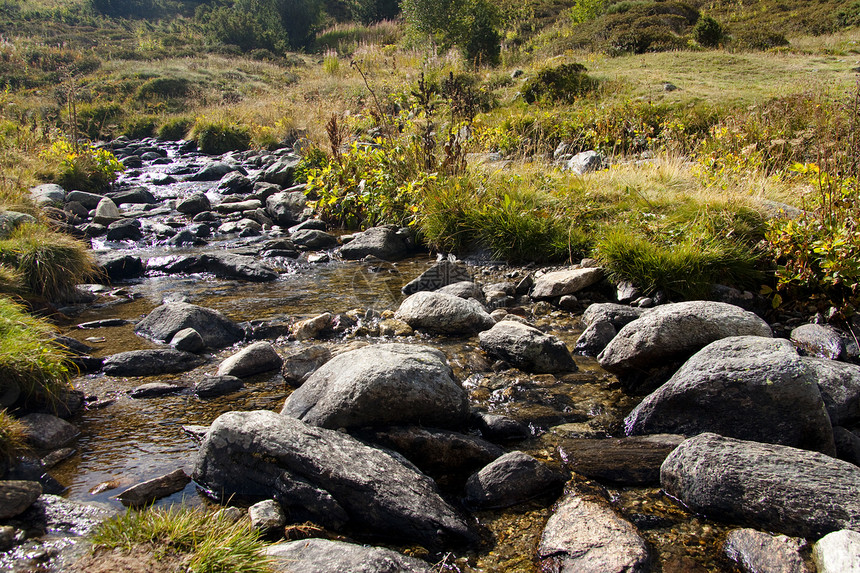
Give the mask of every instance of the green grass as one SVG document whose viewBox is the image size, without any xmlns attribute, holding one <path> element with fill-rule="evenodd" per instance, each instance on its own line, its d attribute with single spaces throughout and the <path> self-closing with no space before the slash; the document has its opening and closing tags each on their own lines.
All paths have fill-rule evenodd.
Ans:
<svg viewBox="0 0 860 573">
<path fill-rule="evenodd" d="M 26 426 L 7 413 L 7 410 L 0 410 L 0 468 L 6 463 L 11 462 L 28 449 L 26 441 Z"/>
<path fill-rule="evenodd" d="M 246 519 L 234 523 L 224 518 L 215 517 L 202 509 L 173 506 L 167 509 L 155 508 L 139 511 L 131 510 L 102 524 L 93 535 L 94 550 L 107 549 L 118 549 L 125 552 L 133 552 L 141 549 L 153 551 L 158 555 L 180 556 L 184 560 L 189 573 L 265 573 L 270 571 L 267 560 L 261 553 L 264 546 L 257 533 Z"/>
</svg>

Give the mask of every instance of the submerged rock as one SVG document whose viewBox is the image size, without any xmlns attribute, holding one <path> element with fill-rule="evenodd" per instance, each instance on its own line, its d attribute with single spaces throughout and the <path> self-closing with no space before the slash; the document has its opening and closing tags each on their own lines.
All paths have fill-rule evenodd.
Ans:
<svg viewBox="0 0 860 573">
<path fill-rule="evenodd" d="M 207 398 L 219 396 L 231 393 L 243 388 L 244 385 L 241 379 L 234 376 L 222 375 L 220 376 L 206 376 L 195 384 L 194 389 L 194 393 L 201 398 Z"/>
<path fill-rule="evenodd" d="M 171 473 L 151 479 L 128 488 L 116 496 L 116 497 L 124 506 L 137 508 L 152 504 L 156 500 L 183 490 L 190 481 L 190 477 L 180 468 Z"/>
<path fill-rule="evenodd" d="M 591 439 L 583 438 L 563 439 L 558 448 L 561 457 L 567 467 L 574 472 L 590 478 L 626 485 L 645 485 L 660 484 L 660 466 L 668 455 L 684 440 L 684 436 L 673 434 L 656 434 L 652 435 L 623 438 Z"/>
</svg>

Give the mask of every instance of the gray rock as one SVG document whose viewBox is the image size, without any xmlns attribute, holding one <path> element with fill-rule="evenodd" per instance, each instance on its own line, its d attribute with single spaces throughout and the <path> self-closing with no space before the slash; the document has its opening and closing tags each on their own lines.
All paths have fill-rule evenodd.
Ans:
<svg viewBox="0 0 860 573">
<path fill-rule="evenodd" d="M 250 345 L 221 362 L 217 371 L 217 376 L 232 376 L 243 378 L 266 372 L 281 369 L 283 360 L 270 342 L 261 341 Z"/>
<path fill-rule="evenodd" d="M 30 197 L 37 206 L 56 205 L 62 205 L 66 198 L 66 191 L 60 185 L 48 183 L 36 186 L 30 189 Z"/>
<path fill-rule="evenodd" d="M 611 373 L 623 375 L 650 368 L 670 360 L 683 359 L 714 341 L 731 336 L 751 336 L 772 337 L 772 331 L 764 320 L 752 313 L 735 306 L 723 303 L 704 301 L 690 301 L 664 305 L 651 310 L 623 327 L 616 336 L 598 357 L 599 364 Z"/>
<path fill-rule="evenodd" d="M 207 398 L 219 396 L 231 393 L 243 388 L 244 384 L 240 378 L 233 376 L 206 376 L 195 384 L 194 388 L 194 392 L 198 397 Z"/>
<path fill-rule="evenodd" d="M 42 486 L 36 481 L 10 480 L 6 481 L 0 481 L 0 520 L 10 519 L 16 517 L 25 511 L 39 498 L 42 493 Z"/>
<path fill-rule="evenodd" d="M 566 270 L 547 273 L 535 279 L 531 295 L 535 299 L 539 299 L 559 297 L 565 295 L 574 294 L 595 284 L 604 278 L 602 268 L 574 268 Z"/>
<path fill-rule="evenodd" d="M 685 441 L 668 456 L 661 468 L 661 485 L 668 494 L 677 498 L 694 511 L 735 522 L 752 522 L 762 529 L 800 537 L 818 537 L 833 531 L 860 527 L 860 468 L 820 453 L 778 445 L 738 440 L 709 433 L 704 433 Z"/>
<path fill-rule="evenodd" d="M 264 500 L 251 505 L 248 509 L 248 514 L 252 527 L 264 533 L 274 532 L 283 528 L 287 520 L 286 516 L 280 504 L 274 500 Z"/>
<path fill-rule="evenodd" d="M 235 171 L 225 175 L 225 176 L 220 179 L 217 185 L 217 189 L 224 192 L 229 193 L 243 194 L 252 192 L 254 184 L 250 179 L 241 173 Z"/>
<path fill-rule="evenodd" d="M 116 376 L 148 376 L 171 373 L 186 372 L 204 364 L 206 360 L 195 354 L 184 352 L 172 349 L 153 349 L 126 351 L 109 356 L 104 359 L 103 369 L 106 374 Z"/>
<path fill-rule="evenodd" d="M 473 422 L 485 438 L 493 440 L 502 440 L 521 439 L 529 437 L 531 433 L 528 426 L 512 418 L 506 416 L 480 411 L 473 414 Z"/>
<path fill-rule="evenodd" d="M 444 428 L 458 426 L 464 423 L 468 415 L 468 402 L 466 393 L 453 377 L 453 373 L 441 351 L 424 346 L 394 343 L 368 346 L 340 354 L 327 362 L 309 377 L 305 383 L 288 397 L 282 410 L 282 414 L 293 416 L 313 425 L 329 428 L 353 427 L 420 423 L 424 425 Z"/>
<path fill-rule="evenodd" d="M 31 215 L 17 212 L 3 210 L 5 211 L 0 211 L 0 239 L 8 237 L 19 225 L 26 223 L 35 223 L 37 222 L 36 218 Z"/>
<path fill-rule="evenodd" d="M 107 194 L 117 205 L 124 204 L 156 204 L 158 201 L 152 193 L 144 187 L 140 186 L 136 186 L 131 188 Z"/>
<path fill-rule="evenodd" d="M 813 324 L 804 324 L 791 331 L 790 338 L 796 347 L 805 355 L 832 360 L 839 360 L 844 358 L 846 351 L 844 342 L 838 331 L 829 325 Z"/>
<path fill-rule="evenodd" d="M 338 529 L 348 523 L 359 531 L 423 544 L 431 550 L 473 540 L 474 536 L 461 516 L 441 498 L 433 482 L 399 457 L 367 446 L 342 433 L 308 425 L 294 418 L 268 411 L 226 413 L 215 420 L 201 445 L 196 458 L 194 480 L 214 496 L 224 499 L 237 495 L 260 499 L 277 499 L 294 520 L 309 519 L 326 527 Z"/>
<path fill-rule="evenodd" d="M 293 183 L 294 172 L 296 167 L 299 163 L 299 159 L 287 158 L 276 162 L 269 166 L 260 176 L 260 181 L 277 185 L 283 187 L 290 187 Z"/>
<path fill-rule="evenodd" d="M 104 196 L 98 194 L 75 190 L 69 192 L 65 200 L 70 203 L 75 202 L 79 203 L 89 210 L 95 209 Z"/>
<path fill-rule="evenodd" d="M 244 336 L 244 331 L 218 311 L 187 303 L 177 302 L 163 304 L 152 311 L 137 325 L 135 332 L 140 335 L 164 342 L 170 341 L 176 333 L 186 328 L 192 328 L 198 332 L 209 347 L 218 348 L 229 346 L 241 340 Z"/>
<path fill-rule="evenodd" d="M 531 456 L 519 451 L 514 451 L 501 456 L 471 476 L 466 483 L 465 492 L 465 503 L 480 508 L 499 508 L 512 506 L 560 488 L 566 480 L 566 476 L 555 470 Z"/>
<path fill-rule="evenodd" d="M 221 278 L 238 279 L 254 282 L 267 282 L 276 280 L 279 276 L 277 272 L 267 265 L 249 256 L 226 253 L 210 253 L 200 256 L 199 261 L 206 270 Z"/>
<path fill-rule="evenodd" d="M 206 165 L 195 173 L 188 177 L 188 181 L 217 181 L 221 179 L 226 175 L 231 172 L 240 170 L 236 166 L 223 162 L 213 162 Z"/>
<path fill-rule="evenodd" d="M 443 260 L 436 263 L 429 269 L 402 287 L 401 292 L 406 295 L 410 295 L 420 291 L 434 291 L 452 284 L 463 282 L 471 282 L 472 278 L 471 274 L 465 264 L 447 260 Z"/>
<path fill-rule="evenodd" d="M 266 548 L 265 553 L 272 561 L 272 567 L 275 573 L 293 573 L 297 571 L 304 573 L 333 573 L 338 572 L 361 573 L 432 573 L 436 570 L 424 561 L 405 556 L 390 549 L 358 545 L 350 543 L 317 538 L 275 544 Z"/>
<path fill-rule="evenodd" d="M 612 323 L 608 321 L 599 320 L 589 324 L 577 340 L 573 352 L 576 355 L 596 357 L 603 351 L 617 334 L 617 329 Z"/>
<path fill-rule="evenodd" d="M 588 306 L 584 312 L 581 319 L 583 323 L 586 327 L 599 322 L 608 322 L 618 329 L 639 318 L 648 311 L 647 309 L 612 303 L 595 303 Z"/>
<path fill-rule="evenodd" d="M 206 344 L 201 335 L 194 328 L 185 328 L 176 333 L 170 340 L 169 344 L 178 350 L 186 352 L 197 353 L 201 352 L 205 349 Z"/>
<path fill-rule="evenodd" d="M 576 174 L 580 175 L 601 169 L 603 164 L 603 158 L 601 154 L 595 151 L 591 150 L 578 153 L 565 163 L 565 169 L 571 171 Z"/>
<path fill-rule="evenodd" d="M 141 239 L 143 236 L 141 229 L 141 225 L 139 221 L 135 219 L 122 219 L 109 224 L 107 228 L 107 233 L 106 238 L 110 241 L 119 241 L 128 240 L 135 241 Z"/>
<path fill-rule="evenodd" d="M 438 334 L 467 335 L 489 329 L 496 323 L 479 303 L 451 295 L 434 292 L 421 291 L 410 296 L 401 303 L 395 317 L 409 324 L 412 328 Z"/>
<path fill-rule="evenodd" d="M 834 426 L 833 431 L 836 450 L 836 457 L 847 462 L 860 466 L 860 437 L 843 427 L 839 426 Z"/>
<path fill-rule="evenodd" d="M 860 532 L 846 529 L 830 533 L 822 538 L 814 545 L 812 554 L 818 573 L 860 573 Z"/>
<path fill-rule="evenodd" d="M 472 298 L 483 304 L 485 300 L 484 293 L 481 287 L 476 283 L 469 281 L 465 281 L 461 282 L 456 282 L 440 288 L 435 291 L 439 293 L 448 294 L 466 299 Z"/>
<path fill-rule="evenodd" d="M 263 205 L 261 201 L 253 199 L 243 201 L 227 202 L 226 201 L 214 206 L 212 209 L 218 213 L 226 214 L 235 213 L 242 213 L 246 211 L 254 211 L 263 207 Z"/>
<path fill-rule="evenodd" d="M 59 449 L 72 441 L 80 434 L 80 430 L 72 424 L 54 415 L 42 413 L 32 413 L 21 417 L 19 421 L 26 426 L 27 441 L 38 449 Z"/>
<path fill-rule="evenodd" d="M 125 506 L 137 508 L 149 505 L 159 499 L 183 490 L 190 481 L 190 477 L 180 468 L 171 473 L 151 479 L 128 488 L 115 497 Z"/>
<path fill-rule="evenodd" d="M 566 345 L 556 337 L 546 334 L 533 327 L 513 321 L 503 321 L 496 324 L 490 329 L 479 333 L 480 347 L 493 357 L 503 360 L 520 369 L 528 372 L 545 373 L 571 372 L 578 370 Z"/>
<path fill-rule="evenodd" d="M 175 208 L 181 213 L 192 216 L 205 212 L 210 211 L 211 207 L 211 203 L 208 197 L 203 193 L 196 193 L 178 201 Z"/>
<path fill-rule="evenodd" d="M 106 197 L 101 199 L 95 210 L 93 217 L 93 223 L 104 225 L 109 225 L 114 222 L 121 220 L 123 217 L 115 203 L 109 198 Z"/>
<path fill-rule="evenodd" d="M 277 224 L 283 227 L 289 227 L 302 220 L 307 204 L 307 200 L 304 193 L 300 191 L 282 192 L 273 194 L 266 199 L 266 212 Z"/>
<path fill-rule="evenodd" d="M 315 317 L 297 322 L 292 326 L 291 331 L 294 338 L 299 341 L 312 339 L 320 336 L 331 329 L 332 325 L 332 317 L 331 313 L 324 313 Z"/>
<path fill-rule="evenodd" d="M 117 281 L 144 276 L 145 269 L 142 260 L 138 257 L 122 253 L 112 252 L 98 255 L 98 261 L 99 265 L 102 270 L 111 281 Z"/>
<path fill-rule="evenodd" d="M 788 340 L 749 336 L 725 338 L 712 343 L 694 355 L 663 385 L 644 399 L 624 420 L 628 435 L 663 433 L 676 433 L 690 436 L 705 432 L 712 432 L 735 438 L 792 446 L 835 454 L 832 427 L 813 373 L 804 363 Z"/>
<path fill-rule="evenodd" d="M 729 533 L 723 546 L 723 550 L 727 557 L 739 565 L 745 573 L 809 573 L 799 550 L 805 542 L 799 539 L 787 537 L 783 535 L 775 536 L 752 529 L 735 529 Z"/>
<path fill-rule="evenodd" d="M 654 435 L 604 439 L 570 438 L 561 440 L 558 446 L 559 453 L 567 468 L 576 473 L 593 479 L 626 485 L 647 485 L 660 484 L 660 466 L 670 452 L 684 440 L 684 436 L 673 434 L 656 434 Z"/>
<path fill-rule="evenodd" d="M 538 555 L 544 569 L 564 573 L 644 573 L 648 571 L 650 556 L 647 544 L 632 524 L 620 517 L 603 501 L 587 498 L 574 491 L 564 496 L 545 526 L 538 549 Z"/>
<path fill-rule="evenodd" d="M 298 246 L 310 250 L 328 249 L 338 245 L 338 239 L 333 235 L 324 231 L 312 229 L 299 230 L 291 236 L 293 243 Z"/>
<path fill-rule="evenodd" d="M 282 375 L 286 383 L 297 386 L 301 384 L 314 372 L 331 359 L 331 353 L 325 346 L 313 346 L 288 353 L 283 357 Z"/>
<path fill-rule="evenodd" d="M 828 359 L 808 358 L 802 358 L 804 364 L 811 370 L 812 374 L 820 389 L 824 403 L 833 426 L 851 425 L 860 421 L 860 369 L 857 365 L 833 361 Z"/>
<path fill-rule="evenodd" d="M 160 397 L 179 393 L 183 391 L 184 387 L 166 382 L 151 382 L 136 387 L 129 392 L 130 397 L 137 399 L 144 399 Z"/>
<path fill-rule="evenodd" d="M 402 236 L 394 227 L 387 226 L 385 227 L 373 227 L 361 233 L 357 233 L 351 241 L 340 249 L 341 257 L 347 260 L 356 260 L 371 256 L 387 261 L 397 261 L 409 255 L 409 246 Z"/>
</svg>

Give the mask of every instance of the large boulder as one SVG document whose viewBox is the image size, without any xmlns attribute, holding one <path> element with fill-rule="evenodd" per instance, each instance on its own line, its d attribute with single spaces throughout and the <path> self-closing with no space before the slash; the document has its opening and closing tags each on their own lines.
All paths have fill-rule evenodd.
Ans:
<svg viewBox="0 0 860 573">
<path fill-rule="evenodd" d="M 281 187 L 290 187 L 293 182 L 295 169 L 301 161 L 297 158 L 291 157 L 279 160 L 270 165 L 259 177 L 260 181 L 277 185 Z"/>
<path fill-rule="evenodd" d="M 246 280 L 253 282 L 266 282 L 276 280 L 279 276 L 277 272 L 267 265 L 249 256 L 226 253 L 212 253 L 203 255 L 199 259 L 199 263 L 203 265 L 207 271 L 212 273 L 221 278 Z"/>
<path fill-rule="evenodd" d="M 528 372 L 547 373 L 569 372 L 577 369 L 569 351 L 564 343 L 556 337 L 546 334 L 533 327 L 514 321 L 501 321 L 488 330 L 479 333 L 480 346 L 490 355 L 507 361 L 514 366 Z"/>
<path fill-rule="evenodd" d="M 272 562 L 271 568 L 277 573 L 292 573 L 298 571 L 305 573 L 330 573 L 339 572 L 362 573 L 432 573 L 437 570 L 427 563 L 412 557 L 405 556 L 390 549 L 377 547 L 359 545 L 345 542 L 318 538 L 294 541 L 269 546 L 265 550 L 265 554 Z"/>
<path fill-rule="evenodd" d="M 531 293 L 532 297 L 537 299 L 548 298 L 553 298 L 575 293 L 594 285 L 603 278 L 603 270 L 599 268 L 576 268 L 566 270 L 547 273 L 535 279 L 534 285 Z"/>
<path fill-rule="evenodd" d="M 563 497 L 545 526 L 538 549 L 538 556 L 541 560 L 544 570 L 562 573 L 646 573 L 649 569 L 650 555 L 647 544 L 632 524 L 617 515 L 604 501 L 585 496 L 573 490 Z"/>
<path fill-rule="evenodd" d="M 162 342 L 169 342 L 176 333 L 186 328 L 192 328 L 198 332 L 209 347 L 218 348 L 229 346 L 241 340 L 244 336 L 244 331 L 218 311 L 188 303 L 176 302 L 163 304 L 152 311 L 136 326 L 135 333 Z"/>
<path fill-rule="evenodd" d="M 690 358 L 671 379 L 643 400 L 624 420 L 627 434 L 679 433 L 689 436 L 709 432 L 742 439 L 786 445 L 835 454 L 832 427 L 813 371 L 809 369 L 788 340 L 749 336 L 723 338 L 710 344 Z"/>
<path fill-rule="evenodd" d="M 440 495 L 434 482 L 402 459 L 384 451 L 370 447 L 341 432 L 312 426 L 294 418 L 269 411 L 228 412 L 214 421 L 198 451 L 194 472 L 194 480 L 212 495 L 224 500 L 234 495 L 255 499 L 277 499 L 294 521 L 308 519 L 327 527 L 339 529 L 348 525 L 360 532 L 423 544 L 431 549 L 474 540 L 465 520 Z"/>
<path fill-rule="evenodd" d="M 388 261 L 395 261 L 406 257 L 409 253 L 409 247 L 407 242 L 395 227 L 386 226 L 384 227 L 373 227 L 361 233 L 356 234 L 352 240 L 341 248 L 340 253 L 343 259 L 356 260 L 371 256 Z"/>
<path fill-rule="evenodd" d="M 284 191 L 269 196 L 266 200 L 266 212 L 277 224 L 286 227 L 292 226 L 302 220 L 304 211 L 307 206 L 307 201 L 304 193 L 300 191 Z"/>
<path fill-rule="evenodd" d="M 415 329 L 440 334 L 467 335 L 489 329 L 496 323 L 479 303 L 452 295 L 435 292 L 421 291 L 406 298 L 401 304 L 395 316 Z"/>
<path fill-rule="evenodd" d="M 461 282 L 472 281 L 472 276 L 465 264 L 447 260 L 443 260 L 436 263 L 429 269 L 402 287 L 401 292 L 406 295 L 410 295 L 420 291 L 434 291 L 449 285 Z"/>
<path fill-rule="evenodd" d="M 277 352 L 272 344 L 264 341 L 260 341 L 245 348 L 224 360 L 219 366 L 216 376 L 233 376 L 239 378 L 243 378 L 266 372 L 280 369 L 284 361 Z"/>
<path fill-rule="evenodd" d="M 560 490 L 566 480 L 566 476 L 533 457 L 520 451 L 514 451 L 497 458 L 468 479 L 465 489 L 465 502 L 471 506 L 483 508 L 496 508 L 507 507 L 518 504 L 540 495 L 556 490 Z"/>
<path fill-rule="evenodd" d="M 743 522 L 754 523 L 760 528 L 793 536 L 818 537 L 843 528 L 856 529 L 860 526 L 860 468 L 820 453 L 778 445 L 739 440 L 710 433 L 703 433 L 684 442 L 669 455 L 661 467 L 661 485 L 668 494 L 677 498 L 694 511 L 714 516 L 735 523 Z"/>
<path fill-rule="evenodd" d="M 772 337 L 772 331 L 765 321 L 756 315 L 733 305 L 707 301 L 690 301 L 659 306 L 624 326 L 598 357 L 599 364 L 609 372 L 620 375 L 632 374 L 641 370 L 645 370 L 670 360 L 684 359 L 714 341 L 732 336 L 751 336 Z"/>
<path fill-rule="evenodd" d="M 287 398 L 281 413 L 300 419 L 309 424 L 329 428 L 372 426 L 418 423 L 438 427 L 449 427 L 462 425 L 468 417 L 468 402 L 466 393 L 453 377 L 453 373 L 441 351 L 424 346 L 394 343 L 374 345 L 343 353 L 328 361 L 309 377 L 304 384 Z"/>
<path fill-rule="evenodd" d="M 197 355 L 172 348 L 168 349 L 155 349 L 135 350 L 118 353 L 104 358 L 103 369 L 106 374 L 116 376 L 151 376 L 163 374 L 185 372 L 193 369 L 205 363 L 205 359 Z"/>
<path fill-rule="evenodd" d="M 179 200 L 176 205 L 176 210 L 184 214 L 192 216 L 211 210 L 211 203 L 208 197 L 203 192 L 198 192 Z"/>
</svg>

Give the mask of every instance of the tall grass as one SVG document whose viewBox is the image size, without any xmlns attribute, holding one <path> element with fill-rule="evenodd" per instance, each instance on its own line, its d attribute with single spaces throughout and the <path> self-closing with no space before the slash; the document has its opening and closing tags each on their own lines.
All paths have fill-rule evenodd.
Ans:
<svg viewBox="0 0 860 573">
<path fill-rule="evenodd" d="M 11 462 L 19 455 L 27 450 L 26 435 L 26 426 L 7 413 L 7 410 L 0 410 L 0 477 L 2 477 L 2 467 L 6 464 Z"/>
<path fill-rule="evenodd" d="M 247 520 L 232 523 L 227 517 L 217 517 L 201 509 L 173 506 L 167 509 L 155 508 L 141 511 L 131 510 L 102 524 L 93 535 L 94 551 L 116 549 L 127 552 L 133 552 L 138 549 L 151 550 L 158 556 L 177 555 L 183 558 L 189 573 L 266 573 L 271 571 L 267 559 L 261 552 L 263 546 L 258 533 Z"/>
</svg>

